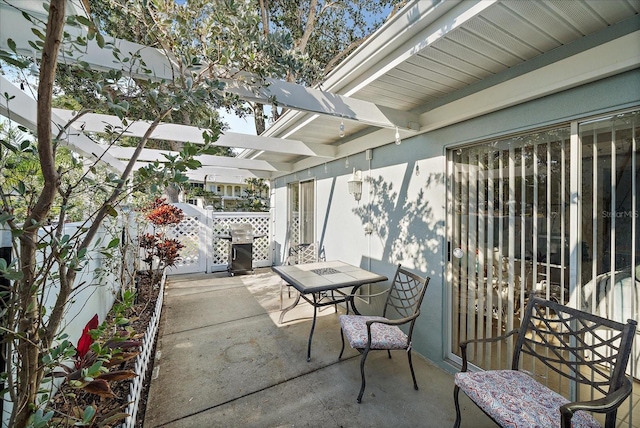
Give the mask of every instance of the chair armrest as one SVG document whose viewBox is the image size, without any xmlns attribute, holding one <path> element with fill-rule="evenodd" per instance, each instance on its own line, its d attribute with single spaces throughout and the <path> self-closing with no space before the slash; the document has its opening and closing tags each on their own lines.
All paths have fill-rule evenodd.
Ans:
<svg viewBox="0 0 640 428">
<path fill-rule="evenodd" d="M 459 347 L 460 345 L 462 359 L 463 361 L 462 365 L 461 372 L 466 372 L 468 367 L 467 350 L 467 345 L 471 344 L 482 343 L 490 343 L 504 340 L 509 337 L 515 334 L 519 334 L 520 329 L 516 328 L 502 335 L 490 338 L 480 339 L 472 339 L 460 342 Z"/>
<path fill-rule="evenodd" d="M 607 413 L 618 408 L 632 392 L 632 385 L 628 378 L 625 378 L 622 386 L 610 394 L 602 398 L 590 401 L 574 402 L 568 403 L 560 407 L 562 418 L 562 426 L 563 428 L 571 426 L 571 419 L 574 413 L 579 410 L 589 411 L 599 413 Z"/>
<path fill-rule="evenodd" d="M 371 332 L 371 328 L 372 324 L 377 323 L 394 326 L 405 324 L 415 319 L 419 316 L 420 312 L 419 309 L 416 313 L 409 317 L 393 320 L 386 319 L 384 320 L 370 320 L 366 321 L 367 335 L 367 343 L 368 343 L 367 347 L 370 346 L 372 339 Z"/>
<path fill-rule="evenodd" d="M 415 314 L 409 317 L 407 317 L 399 319 L 389 320 L 391 319 L 381 320 L 370 320 L 366 321 L 367 329 L 370 330 L 370 326 L 374 323 L 379 323 L 389 325 L 396 326 L 408 323 L 409 322 L 418 317 L 419 313 L 420 312 L 416 312 Z"/>
</svg>

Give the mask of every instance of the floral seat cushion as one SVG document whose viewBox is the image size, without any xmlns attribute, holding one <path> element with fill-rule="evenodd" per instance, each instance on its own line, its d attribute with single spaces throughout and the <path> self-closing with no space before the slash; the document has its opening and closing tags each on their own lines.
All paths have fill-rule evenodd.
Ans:
<svg viewBox="0 0 640 428">
<path fill-rule="evenodd" d="M 455 383 L 463 391 L 482 409 L 502 427 L 518 428 L 527 427 L 537 427 L 544 428 L 561 426 L 561 418 L 560 407 L 570 401 L 538 382 L 525 372 L 510 370 L 494 370 L 479 372 L 464 372 L 455 374 Z M 597 427 L 601 426 L 590 413 L 579 411 L 572 416 L 572 428 Z"/>
<path fill-rule="evenodd" d="M 379 323 L 375 323 L 371 325 L 372 343 L 370 349 L 406 349 L 408 345 L 408 336 L 398 327 Z M 367 335 L 366 321 L 373 320 L 388 320 L 379 316 L 341 315 L 339 318 L 341 327 L 345 336 L 352 347 L 358 349 L 362 349 L 366 347 L 368 338 Z"/>
</svg>

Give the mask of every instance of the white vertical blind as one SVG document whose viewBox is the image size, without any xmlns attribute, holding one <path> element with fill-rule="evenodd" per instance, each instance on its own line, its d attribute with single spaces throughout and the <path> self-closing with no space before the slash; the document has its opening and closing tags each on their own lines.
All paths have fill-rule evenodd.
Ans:
<svg viewBox="0 0 640 428">
<path fill-rule="evenodd" d="M 531 293 L 623 322 L 628 318 L 640 319 L 640 246 L 638 234 L 639 210 L 639 112 L 636 111 L 489 142 L 453 150 L 448 155 L 450 170 L 448 188 L 451 204 L 448 229 L 451 248 L 461 248 L 462 258 L 451 257 L 447 272 L 452 292 L 451 323 L 451 354 L 457 354 L 459 341 L 474 338 L 493 337 L 518 326 L 527 298 Z M 513 343 L 507 342 L 507 346 L 489 345 L 468 351 L 474 365 L 485 369 L 508 366 Z M 559 392 L 574 397 L 581 392 L 558 376 L 523 359 L 522 366 L 550 381 Z M 630 372 L 635 375 L 640 359 L 640 347 L 636 343 Z"/>
<path fill-rule="evenodd" d="M 556 272 L 562 265 L 559 259 L 554 267 L 549 260 L 563 256 L 566 242 L 566 230 L 559 219 L 565 219 L 563 206 L 566 202 L 564 149 L 569 129 L 563 128 L 493 142 L 451 151 L 448 155 L 451 174 L 448 189 L 452 203 L 449 215 L 451 248 L 461 248 L 463 258 L 450 257 L 449 276 L 452 287 L 452 353 L 457 353 L 457 342 L 471 338 L 492 337 L 518 326 L 520 313 L 525 305 L 528 294 L 534 290 L 558 300 L 566 298 L 562 271 Z M 511 351 L 513 342 L 508 342 L 504 350 L 501 344 L 468 350 L 480 367 L 500 366 Z"/>
</svg>

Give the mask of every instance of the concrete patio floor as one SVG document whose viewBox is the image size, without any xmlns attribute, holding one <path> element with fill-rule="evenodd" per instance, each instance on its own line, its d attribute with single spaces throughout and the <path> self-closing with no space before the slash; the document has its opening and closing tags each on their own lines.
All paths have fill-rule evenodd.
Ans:
<svg viewBox="0 0 640 428">
<path fill-rule="evenodd" d="M 308 304 L 300 305 L 286 316 L 284 324 L 278 324 L 280 278 L 268 269 L 258 269 L 254 274 L 230 277 L 225 274 L 200 274 L 173 276 L 168 278 L 144 427 L 452 427 L 455 417 L 453 402 L 453 376 L 414 353 L 414 365 L 420 390 L 414 390 L 405 353 L 397 350 L 389 360 L 385 352 L 371 352 L 366 363 L 367 385 L 362 404 L 355 402 L 360 385 L 360 354 L 351 348 L 346 349 L 342 361 L 337 360 L 341 345 L 337 313 L 330 306 L 320 313 L 313 340 L 311 362 L 305 358 L 312 311 Z M 489 419 L 463 396 L 463 427 L 495 427 Z"/>
</svg>

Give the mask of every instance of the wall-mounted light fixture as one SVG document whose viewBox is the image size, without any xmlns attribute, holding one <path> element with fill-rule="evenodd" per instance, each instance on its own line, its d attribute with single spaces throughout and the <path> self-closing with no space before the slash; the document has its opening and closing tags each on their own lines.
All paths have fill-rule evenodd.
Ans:
<svg viewBox="0 0 640 428">
<path fill-rule="evenodd" d="M 360 201 L 362 193 L 362 184 L 361 171 L 354 168 L 353 173 L 351 177 L 348 181 L 348 189 L 349 193 L 353 195 L 356 201 Z"/>
</svg>

